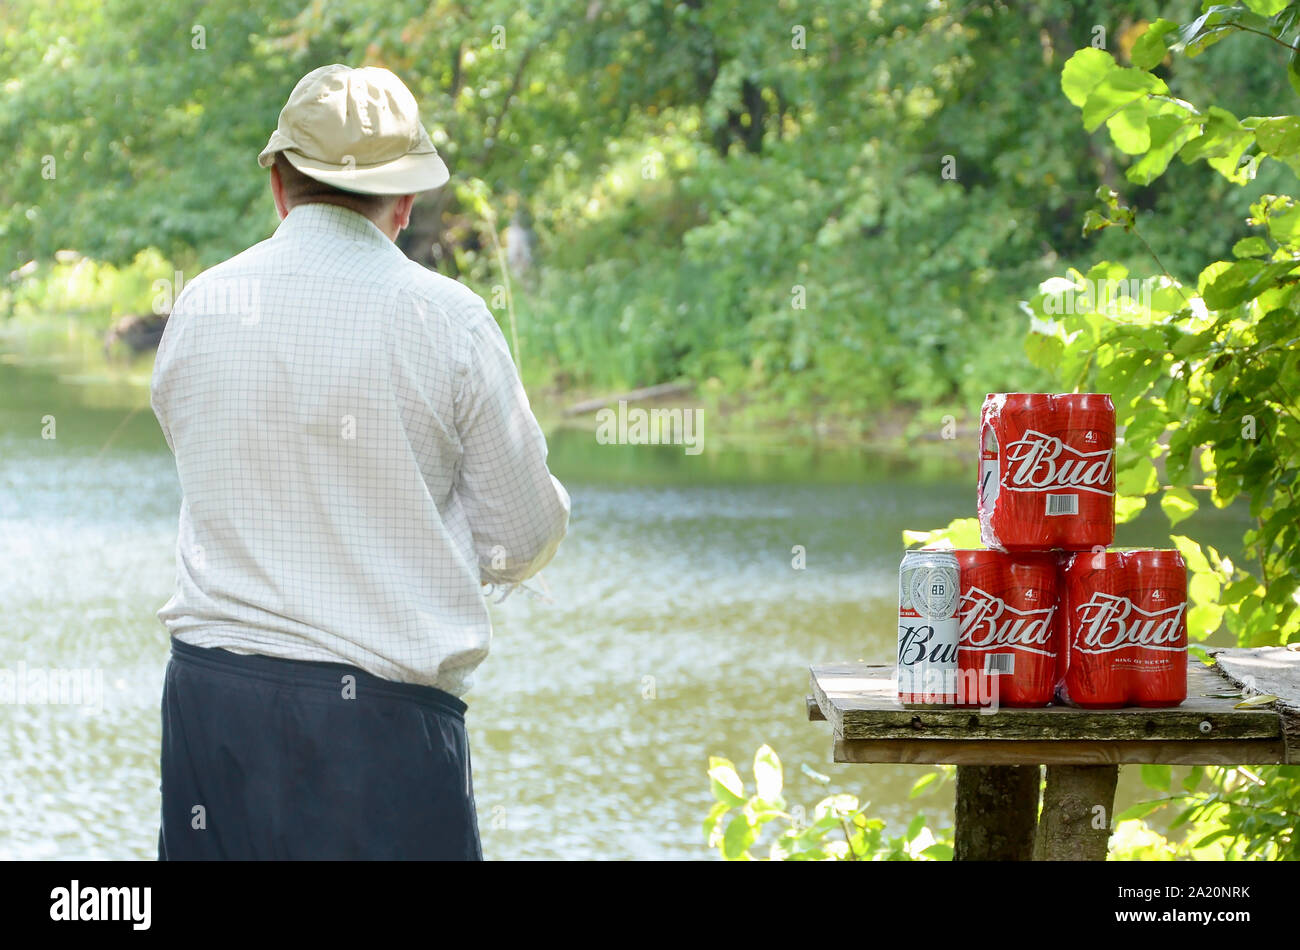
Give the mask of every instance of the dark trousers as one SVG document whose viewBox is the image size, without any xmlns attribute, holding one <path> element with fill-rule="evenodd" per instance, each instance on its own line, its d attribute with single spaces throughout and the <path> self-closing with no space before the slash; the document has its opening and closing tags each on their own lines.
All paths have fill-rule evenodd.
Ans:
<svg viewBox="0 0 1300 950">
<path fill-rule="evenodd" d="M 287 660 L 191 646 L 173 639 L 162 701 L 160 860 L 281 860 L 380 859 L 481 860 L 463 701 L 439 689 L 386 681 L 349 665 Z"/>
</svg>

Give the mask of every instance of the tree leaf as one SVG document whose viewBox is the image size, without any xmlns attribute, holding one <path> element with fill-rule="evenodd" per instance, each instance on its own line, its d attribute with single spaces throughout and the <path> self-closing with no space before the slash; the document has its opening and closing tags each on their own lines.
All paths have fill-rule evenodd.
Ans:
<svg viewBox="0 0 1300 950">
<path fill-rule="evenodd" d="M 924 775 L 915 782 L 912 787 L 909 794 L 909 798 L 915 798 L 924 792 L 926 788 L 942 777 L 942 773 L 938 771 L 933 771 Z"/>
<path fill-rule="evenodd" d="M 1083 107 L 1090 93 L 1107 74 L 1120 68 L 1109 53 L 1092 47 L 1084 47 L 1076 52 L 1064 65 L 1061 77 L 1061 87 L 1068 100 L 1077 107 Z"/>
<path fill-rule="evenodd" d="M 762 801 L 775 802 L 781 797 L 783 782 L 782 766 L 776 754 L 769 745 L 765 744 L 757 750 L 754 761 L 754 772 L 757 789 L 757 795 Z"/>
<path fill-rule="evenodd" d="M 814 809 L 814 818 L 816 822 L 827 818 L 835 822 L 859 809 L 858 800 L 855 796 L 845 793 L 840 793 L 828 797 L 818 802 Z"/>
<path fill-rule="evenodd" d="M 1188 633 L 1190 638 L 1196 640 L 1203 640 L 1214 634 L 1221 625 L 1226 608 L 1220 604 L 1201 604 L 1192 607 L 1187 614 Z"/>
<path fill-rule="evenodd" d="M 728 825 L 722 839 L 722 855 L 727 861 L 748 860 L 748 850 L 755 838 L 757 832 L 745 814 L 741 813 L 735 816 Z"/>
<path fill-rule="evenodd" d="M 1162 95 L 1169 92 L 1164 82 L 1149 73 L 1133 68 L 1120 68 L 1103 75 L 1101 79 L 1089 93 L 1082 108 L 1084 128 L 1091 133 L 1118 111 L 1133 103 L 1142 101 L 1151 95 Z"/>
<path fill-rule="evenodd" d="M 954 850 L 952 846 L 942 842 L 937 842 L 919 852 L 924 856 L 933 860 L 942 861 L 950 861 L 954 859 Z"/>
<path fill-rule="evenodd" d="M 1190 491 L 1184 488 L 1170 488 L 1163 492 L 1160 503 L 1162 508 L 1170 523 L 1171 528 L 1195 513 L 1198 508 L 1198 503 Z"/>
<path fill-rule="evenodd" d="M 1085 237 L 1089 234 L 1117 224 L 1094 209 L 1089 209 L 1085 213 L 1082 225 L 1082 233 Z"/>
<path fill-rule="evenodd" d="M 1190 573 L 1208 572 L 1212 570 L 1203 552 L 1199 543 L 1186 536 L 1170 536 L 1172 541 L 1184 560 Z"/>
<path fill-rule="evenodd" d="M 1236 26 L 1247 26 L 1259 32 L 1267 32 L 1269 24 L 1267 19 L 1244 6 L 1236 4 L 1217 4 L 1206 3 L 1203 15 L 1179 30 L 1173 48 L 1182 50 L 1190 57 L 1194 57 L 1236 31 Z"/>
<path fill-rule="evenodd" d="M 739 807 L 745 805 L 744 786 L 733 765 L 728 760 L 710 757 L 711 767 L 708 771 L 714 796 L 718 801 L 727 803 L 730 807 Z"/>
<path fill-rule="evenodd" d="M 1203 291 L 1204 305 L 1214 310 L 1228 309 L 1255 298 L 1278 284 L 1278 279 L 1290 274 L 1297 266 L 1294 261 L 1287 260 L 1265 263 L 1255 260 L 1248 259 L 1235 262 L 1225 270 Z M 1300 225 L 1300 213 L 1293 222 L 1288 222 L 1286 232 L 1273 232 L 1273 220 L 1270 218 L 1270 231 L 1280 243 L 1294 243 L 1280 234 L 1291 235 L 1291 228 Z"/>
<path fill-rule="evenodd" d="M 1149 787 L 1162 791 L 1169 791 L 1172 780 L 1172 769 L 1170 765 L 1152 764 L 1141 765 L 1140 772 L 1142 781 Z"/>
<path fill-rule="evenodd" d="M 1272 248 L 1263 237 L 1253 236 L 1238 240 L 1233 246 L 1232 251 L 1235 257 L 1239 258 L 1250 257 L 1267 257 L 1272 255 Z"/>
<path fill-rule="evenodd" d="M 1117 492 L 1124 495 L 1141 497 L 1154 493 L 1159 485 L 1156 469 L 1152 461 L 1145 457 L 1139 457 L 1136 461 L 1120 470 L 1117 476 L 1116 485 Z"/>
<path fill-rule="evenodd" d="M 1164 173 L 1173 157 L 1191 140 L 1202 134 L 1200 123 L 1191 117 L 1177 114 L 1159 114 L 1148 119 L 1149 147 L 1145 155 L 1126 171 L 1126 179 L 1138 184 L 1149 184 Z"/>
<path fill-rule="evenodd" d="M 1144 103 L 1136 102 L 1121 109 L 1109 118 L 1106 123 L 1113 142 L 1120 151 L 1130 155 L 1143 155 L 1149 150 L 1151 143 L 1151 135 L 1148 125 L 1148 113 Z"/>
<path fill-rule="evenodd" d="M 1300 158 L 1300 116 L 1282 116 L 1264 119 L 1256 123 L 1254 130 L 1257 144 L 1261 150 L 1274 157 L 1285 161 Z"/>
<path fill-rule="evenodd" d="M 702 824 L 704 834 L 709 841 L 710 846 L 713 844 L 712 837 L 715 831 L 719 818 L 728 811 L 730 807 L 726 802 L 718 801 L 713 806 Z"/>
<path fill-rule="evenodd" d="M 1272 17 L 1287 7 L 1291 0 L 1244 0 L 1244 4 L 1254 12 L 1263 16 Z"/>
<path fill-rule="evenodd" d="M 1278 697 L 1272 694 L 1258 694 L 1243 700 L 1235 704 L 1233 708 L 1252 708 L 1262 706 L 1269 705 L 1277 701 Z"/>
<path fill-rule="evenodd" d="M 1123 821 L 1143 818 L 1166 806 L 1168 802 L 1162 799 L 1155 799 L 1138 802 L 1114 816 L 1115 825 Z"/>
<path fill-rule="evenodd" d="M 1146 508 L 1146 498 L 1117 494 L 1115 502 L 1115 519 L 1117 524 L 1123 524 L 1132 520 Z"/>
<path fill-rule="evenodd" d="M 1233 834 L 1233 830 L 1226 828 L 1222 828 L 1214 831 L 1196 841 L 1193 847 L 1198 848 L 1202 848 L 1215 841 L 1225 836 Z"/>
<path fill-rule="evenodd" d="M 1189 582 L 1188 597 L 1197 605 L 1211 604 L 1217 604 L 1221 588 L 1221 581 L 1216 572 L 1210 571 L 1198 571 L 1191 574 Z"/>
<path fill-rule="evenodd" d="M 1179 24 L 1163 18 L 1157 18 L 1135 42 L 1130 53 L 1130 59 L 1134 66 L 1145 70 L 1149 70 L 1160 64 L 1168 54 L 1164 37 L 1169 33 L 1177 30 Z"/>
<path fill-rule="evenodd" d="M 1267 227 L 1270 235 L 1277 243 L 1292 245 L 1300 243 L 1300 203 L 1290 202 L 1280 210 L 1276 207 L 1270 210 L 1266 217 Z"/>
<path fill-rule="evenodd" d="M 925 825 L 925 814 L 918 813 L 909 824 L 905 834 L 905 840 L 909 842 L 916 838 L 921 832 Z"/>
<path fill-rule="evenodd" d="M 1243 184 L 1250 178 L 1240 167 L 1241 157 L 1254 142 L 1254 133 L 1244 128 L 1236 117 L 1228 111 L 1213 105 L 1208 110 L 1201 135 L 1189 141 L 1178 153 L 1181 160 L 1189 164 L 1197 160 L 1203 160 L 1222 175 L 1237 184 Z"/>
</svg>

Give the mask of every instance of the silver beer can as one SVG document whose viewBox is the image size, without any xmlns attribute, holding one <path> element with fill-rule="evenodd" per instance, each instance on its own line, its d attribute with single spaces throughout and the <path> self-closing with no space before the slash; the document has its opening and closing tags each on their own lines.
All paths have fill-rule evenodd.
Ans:
<svg viewBox="0 0 1300 950">
<path fill-rule="evenodd" d="M 958 633 L 959 569 L 955 552 L 920 550 L 906 552 L 900 565 L 897 684 L 898 698 L 903 704 L 950 705 L 957 703 L 958 665 Z"/>
</svg>

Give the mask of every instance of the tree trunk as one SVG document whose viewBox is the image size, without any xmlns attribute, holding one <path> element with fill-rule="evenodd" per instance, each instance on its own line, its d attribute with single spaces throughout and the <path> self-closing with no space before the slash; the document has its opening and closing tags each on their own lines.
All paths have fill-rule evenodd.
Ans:
<svg viewBox="0 0 1300 950">
<path fill-rule="evenodd" d="M 1034 860 L 1104 860 L 1106 856 L 1118 773 L 1118 765 L 1097 766 L 1048 766 L 1042 809 L 1034 852 Z"/>
<path fill-rule="evenodd" d="M 767 106 L 762 94 L 762 87 L 749 78 L 742 81 L 742 102 L 750 120 L 748 128 L 743 130 L 743 140 L 746 150 L 752 154 L 760 154 L 762 150 L 767 110 Z"/>
<path fill-rule="evenodd" d="M 1041 769 L 1036 766 L 957 766 L 955 860 L 1030 860 L 1033 854 Z"/>
</svg>

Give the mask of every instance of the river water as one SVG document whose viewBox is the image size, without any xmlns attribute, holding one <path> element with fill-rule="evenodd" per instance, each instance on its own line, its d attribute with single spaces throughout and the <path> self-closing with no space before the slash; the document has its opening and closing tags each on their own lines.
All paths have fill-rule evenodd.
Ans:
<svg viewBox="0 0 1300 950">
<path fill-rule="evenodd" d="M 911 801 L 908 790 L 929 767 L 832 765 L 828 725 L 807 722 L 803 705 L 810 663 L 858 658 L 888 662 L 893 646 L 901 530 L 931 528 L 973 512 L 973 477 L 967 457 L 933 449 L 906 459 L 859 451 L 747 450 L 708 443 L 703 455 L 687 456 L 680 447 L 599 445 L 589 431 L 562 429 L 549 434 L 552 468 L 572 493 L 570 534 L 544 576 L 550 603 L 518 593 L 494 608 L 494 645 L 466 699 L 481 833 L 486 858 L 707 858 L 701 820 L 712 803 L 706 772 L 709 755 L 729 756 L 752 784 L 749 763 L 760 744 L 770 743 L 784 762 L 788 800 L 809 810 L 828 790 L 800 771 L 803 764 L 831 777 L 830 790 L 857 793 L 898 832 L 919 808 L 939 826 L 951 825 L 952 783 Z M 157 843 L 159 703 L 168 642 L 154 614 L 170 595 L 179 493 L 173 462 L 147 404 L 148 360 L 129 368 L 107 367 L 89 344 L 38 345 L 10 336 L 0 349 L 0 669 L 84 669 L 103 680 L 102 706 L 16 705 L 0 706 L 0 858 L 153 858 Z M 1231 551 L 1243 514 L 1209 511 L 1190 529 Z M 1122 528 L 1119 543 L 1157 545 L 1169 535 L 1161 515 L 1154 514 Z M 1119 808 L 1146 796 L 1130 768 L 1122 773 Z M 805 550 L 805 568 L 792 566 L 796 544 Z"/>
</svg>

